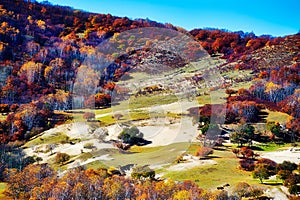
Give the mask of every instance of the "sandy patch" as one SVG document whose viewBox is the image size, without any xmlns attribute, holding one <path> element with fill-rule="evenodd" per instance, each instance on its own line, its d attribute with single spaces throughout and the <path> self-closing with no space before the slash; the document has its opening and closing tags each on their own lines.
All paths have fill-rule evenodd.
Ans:
<svg viewBox="0 0 300 200">
<path fill-rule="evenodd" d="M 267 158 L 272 160 L 278 163 L 282 163 L 284 161 L 288 161 L 293 162 L 297 164 L 299 164 L 300 162 L 300 151 L 296 151 L 291 148 L 292 149 L 282 151 L 272 152 L 265 153 L 260 156 L 263 158 Z"/>
<path fill-rule="evenodd" d="M 266 195 L 274 198 L 274 200 L 288 200 L 288 198 L 282 191 L 281 192 L 279 188 L 271 188 L 273 189 L 268 189 L 265 193 Z M 281 189 L 283 189 L 282 186 Z"/>
<path fill-rule="evenodd" d="M 161 146 L 168 145 L 174 143 L 185 142 L 189 142 L 194 141 L 198 134 L 197 126 L 192 124 L 192 120 L 190 118 L 186 118 L 184 117 L 178 122 L 173 124 L 165 125 L 155 125 L 137 126 L 137 127 L 144 135 L 144 139 L 153 142 L 150 144 L 146 146 Z"/>
<path fill-rule="evenodd" d="M 83 162 L 81 162 L 81 165 L 85 165 L 92 162 L 97 161 L 105 161 L 114 160 L 114 158 L 110 157 L 110 155 L 108 154 L 103 155 L 98 157 L 92 158 L 90 158 Z"/>
<path fill-rule="evenodd" d="M 207 165 L 213 165 L 217 164 L 217 162 L 213 160 L 200 160 L 199 157 L 197 157 L 189 155 L 190 156 L 184 156 L 183 158 L 185 161 L 181 163 L 171 166 L 167 169 L 170 171 L 181 171 L 190 169 L 198 166 Z"/>
<path fill-rule="evenodd" d="M 144 108 L 152 112 L 157 112 L 161 111 L 168 112 L 176 113 L 180 113 L 185 114 L 183 113 L 188 113 L 187 109 L 194 107 L 198 107 L 200 106 L 197 101 L 179 101 L 172 103 L 163 105 L 153 106 L 149 108 Z"/>
<path fill-rule="evenodd" d="M 117 124 L 105 127 L 92 127 L 88 124 L 83 122 L 74 122 L 76 123 L 61 125 L 47 131 L 39 136 L 43 138 L 54 136 L 61 133 L 66 135 L 71 139 L 80 139 L 72 143 L 68 143 L 63 144 L 59 143 L 52 145 L 52 153 L 48 150 L 47 152 L 48 144 L 36 145 L 24 150 L 27 155 L 35 155 L 41 157 L 45 163 L 54 157 L 56 152 L 66 153 L 72 156 L 80 155 L 83 152 L 90 152 L 106 148 L 116 148 L 109 142 L 112 140 L 118 140 L 118 136 L 125 126 Z M 137 121 L 131 122 L 130 126 L 136 126 L 144 135 L 144 139 L 145 139 L 151 142 L 147 147 L 164 146 L 175 143 L 188 142 L 194 141 L 198 133 L 197 126 L 192 124 L 192 119 L 188 117 L 183 117 L 172 122 L 167 118 L 161 118 Z M 92 162 L 95 160 L 103 160 L 102 156 L 86 161 L 84 163 Z M 94 148 L 84 148 L 85 143 L 92 143 Z M 76 165 L 82 165 L 81 161 L 76 161 Z M 198 165 L 204 162 L 197 161 Z M 187 168 L 188 167 L 193 164 L 186 164 Z"/>
</svg>

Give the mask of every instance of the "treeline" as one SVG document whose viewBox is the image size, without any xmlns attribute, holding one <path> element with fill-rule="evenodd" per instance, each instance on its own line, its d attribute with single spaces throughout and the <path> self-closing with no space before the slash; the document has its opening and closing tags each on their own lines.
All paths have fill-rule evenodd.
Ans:
<svg viewBox="0 0 300 200">
<path fill-rule="evenodd" d="M 244 53 L 251 52 L 258 49 L 263 47 L 266 45 L 273 45 L 280 44 L 278 43 L 284 39 L 282 37 L 275 38 L 269 35 L 264 35 L 259 37 L 252 33 L 245 33 L 241 31 L 237 32 L 232 32 L 224 31 L 216 29 L 207 30 L 203 29 L 193 29 L 190 33 L 194 36 L 196 40 L 200 41 L 201 45 L 211 54 L 221 53 L 224 54 L 225 58 L 232 60 L 236 58 Z"/>
<path fill-rule="evenodd" d="M 251 186 L 240 188 L 239 184 L 236 188 L 235 187 L 232 196 L 225 190 L 210 191 L 202 189 L 192 181 L 185 181 L 181 183 L 177 183 L 171 180 L 163 181 L 140 178 L 135 179 L 117 175 L 113 175 L 109 170 L 103 169 L 85 169 L 81 167 L 70 170 L 64 174 L 60 175 L 46 164 L 29 165 L 21 171 L 10 170 L 4 172 L 8 183 L 8 187 L 5 194 L 15 199 L 33 199 L 37 200 L 52 199 L 68 200 L 73 199 L 124 199 L 172 199 L 176 200 L 189 199 L 217 200 L 224 199 L 233 199 L 237 200 L 243 197 L 258 197 L 263 195 L 263 189 L 255 186 Z"/>
</svg>

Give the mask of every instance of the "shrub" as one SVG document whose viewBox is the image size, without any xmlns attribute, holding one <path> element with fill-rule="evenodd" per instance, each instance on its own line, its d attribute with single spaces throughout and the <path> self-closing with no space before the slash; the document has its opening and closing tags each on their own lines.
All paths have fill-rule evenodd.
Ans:
<svg viewBox="0 0 300 200">
<path fill-rule="evenodd" d="M 84 112 L 83 118 L 87 120 L 90 120 L 95 118 L 95 113 L 87 112 L 85 114 Z"/>
<path fill-rule="evenodd" d="M 242 197 L 249 197 L 250 193 L 250 189 L 251 187 L 248 183 L 244 182 L 239 182 L 234 188 L 232 193 L 237 195 L 237 196 L 241 198 Z"/>
<path fill-rule="evenodd" d="M 70 159 L 70 155 L 66 154 L 67 153 L 62 153 L 58 152 L 56 155 L 55 160 L 56 163 L 63 164 Z"/>
<path fill-rule="evenodd" d="M 118 138 L 121 139 L 124 143 L 132 145 L 139 144 L 143 141 L 143 135 L 139 130 L 137 127 L 133 127 L 129 128 L 125 128 L 119 135 Z"/>
<path fill-rule="evenodd" d="M 261 183 L 263 183 L 263 179 L 268 179 L 270 175 L 269 176 L 268 170 L 268 166 L 265 164 L 259 164 L 255 165 L 255 167 L 253 173 L 253 178 L 257 178 L 259 179 Z"/>
<path fill-rule="evenodd" d="M 236 156 L 237 158 L 240 152 L 240 150 L 238 149 L 234 149 L 236 148 L 232 149 L 232 154 L 233 152 Z"/>
<path fill-rule="evenodd" d="M 243 159 L 239 161 L 240 167 L 242 169 L 248 171 L 253 171 L 253 170 L 255 166 L 254 161 L 251 159 Z"/>
<path fill-rule="evenodd" d="M 213 154 L 213 149 L 208 147 L 199 147 L 195 153 L 195 156 L 205 157 L 211 154 Z"/>
<path fill-rule="evenodd" d="M 155 171 L 151 169 L 147 166 L 138 166 L 134 168 L 133 169 L 133 170 L 131 174 L 131 177 L 136 179 L 147 178 L 154 179 L 155 177 Z"/>
<path fill-rule="evenodd" d="M 262 158 L 258 160 L 256 164 L 257 165 L 261 164 L 266 165 L 266 169 L 268 170 L 268 174 L 270 175 L 274 175 L 276 174 L 277 164 L 275 161 L 265 158 Z"/>
<path fill-rule="evenodd" d="M 87 149 L 91 149 L 95 148 L 94 143 L 86 143 L 86 145 L 85 143 L 83 147 Z"/>
<path fill-rule="evenodd" d="M 242 147 L 240 150 L 240 152 L 243 157 L 249 158 L 253 158 L 254 156 L 255 155 L 253 150 L 248 147 Z"/>
</svg>

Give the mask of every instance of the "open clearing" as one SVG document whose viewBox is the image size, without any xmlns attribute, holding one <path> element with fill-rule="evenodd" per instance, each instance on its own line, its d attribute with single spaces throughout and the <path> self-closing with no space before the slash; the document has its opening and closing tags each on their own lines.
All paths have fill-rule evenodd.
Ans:
<svg viewBox="0 0 300 200">
<path fill-rule="evenodd" d="M 196 166 L 185 170 L 177 171 L 173 171 L 165 169 L 158 171 L 164 174 L 163 177 L 165 178 L 169 178 L 173 180 L 183 181 L 186 180 L 192 180 L 196 182 L 200 187 L 208 189 L 214 189 L 217 187 L 224 185 L 228 183 L 232 186 L 234 186 L 239 182 L 246 182 L 252 184 L 257 184 L 258 182 L 251 177 L 251 172 L 247 172 L 243 171 L 238 168 L 239 164 L 238 163 L 239 159 L 237 159 L 233 153 L 228 150 L 215 150 L 213 155 L 210 156 L 212 157 L 206 161 L 210 161 L 206 164 Z M 205 163 L 206 160 L 202 161 Z"/>
<path fill-rule="evenodd" d="M 287 150 L 278 151 L 272 152 L 263 153 L 261 156 L 261 157 L 270 159 L 278 163 L 282 163 L 283 161 L 287 160 L 294 163 L 299 164 L 300 162 L 300 149 L 298 148 L 292 148 L 292 147 Z"/>
</svg>

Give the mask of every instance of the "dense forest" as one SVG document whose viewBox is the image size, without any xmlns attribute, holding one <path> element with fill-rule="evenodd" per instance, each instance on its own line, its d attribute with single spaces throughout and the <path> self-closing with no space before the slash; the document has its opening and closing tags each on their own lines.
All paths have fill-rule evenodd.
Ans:
<svg viewBox="0 0 300 200">
<path fill-rule="evenodd" d="M 209 119 L 213 116 L 216 120 L 226 113 L 225 123 L 256 122 L 263 109 L 285 112 L 291 116 L 285 125 L 270 124 L 273 135 L 267 138 L 261 137 L 264 141 L 282 140 L 289 142 L 297 142 L 300 132 L 300 34 L 283 37 L 274 37 L 267 35 L 257 36 L 252 33 L 236 32 L 214 29 L 197 29 L 190 31 L 168 24 L 162 24 L 146 19 L 133 19 L 116 17 L 109 14 L 96 14 L 74 9 L 69 7 L 55 6 L 46 1 L 41 3 L 21 0 L 1 0 L 0 5 L 0 112 L 4 118 L 0 121 L 1 167 L 1 179 L 11 181 L 9 195 L 15 198 L 50 199 L 94 199 L 96 193 L 102 192 L 102 199 L 236 199 L 223 192 L 209 192 L 201 189 L 193 183 L 189 182 L 177 184 L 172 182 L 139 181 L 113 175 L 104 170 L 75 169 L 57 180 L 55 171 L 46 165 L 27 165 L 36 161 L 34 158 L 23 158 L 22 152 L 17 154 L 15 163 L 21 163 L 19 171 L 25 167 L 23 172 L 3 168 L 18 168 L 8 162 L 5 153 L 21 152 L 19 148 L 24 142 L 59 123 L 69 119 L 54 112 L 58 110 L 66 111 L 73 109 L 74 88 L 77 72 L 84 69 L 88 75 L 94 73 L 84 65 L 85 59 L 94 56 L 98 45 L 111 38 L 117 38 L 118 34 L 133 29 L 151 27 L 163 28 L 180 32 L 193 38 L 213 57 L 219 57 L 227 62 L 217 67 L 221 74 L 231 70 L 252 70 L 253 78 L 251 87 L 234 90 L 228 85 L 222 85 L 228 95 L 226 104 L 208 105 L 190 110 L 191 115 L 200 114 L 201 129 L 205 130 L 210 126 Z M 136 69 L 142 60 L 149 57 L 151 41 L 143 40 L 142 49 L 123 49 L 128 53 L 120 56 L 114 52 L 103 56 L 113 61 L 97 79 L 95 94 L 84 96 L 83 107 L 92 107 L 101 108 L 110 106 L 113 91 L 118 93 L 127 92 L 126 88 L 115 88 L 115 84 L 132 69 Z M 174 68 L 184 66 L 188 62 L 169 52 L 160 51 L 153 54 L 163 53 L 165 57 L 160 61 Z M 239 143 L 246 144 L 254 138 L 241 132 L 233 138 Z M 200 50 L 197 46 L 191 45 L 185 48 L 192 62 Z M 132 41 L 124 41 L 115 44 L 122 49 L 138 38 L 132 37 Z M 30 184 L 21 185 L 23 179 L 34 176 Z M 197 83 L 204 79 L 201 75 L 195 75 L 192 80 Z M 6 170 L 10 170 L 10 177 L 5 177 Z M 220 111 L 211 113 L 212 107 Z M 219 89 L 212 87 L 211 91 Z M 85 84 L 91 83 L 87 79 Z M 18 193 L 13 190 L 18 189 Z"/>
</svg>

